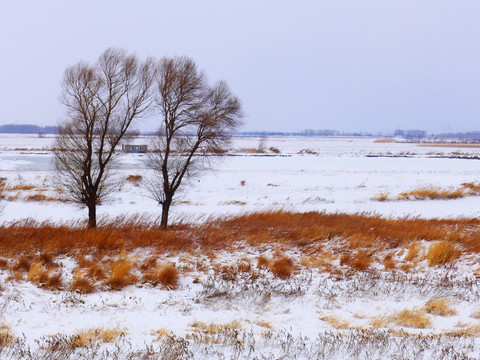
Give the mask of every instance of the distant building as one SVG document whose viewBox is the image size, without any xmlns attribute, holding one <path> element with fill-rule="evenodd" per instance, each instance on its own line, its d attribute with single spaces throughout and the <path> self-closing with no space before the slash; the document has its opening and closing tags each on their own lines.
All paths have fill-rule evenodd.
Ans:
<svg viewBox="0 0 480 360">
<path fill-rule="evenodd" d="M 123 145 L 122 146 L 122 150 L 126 153 L 146 153 L 148 149 L 148 146 L 146 145 L 135 145 L 125 144 Z"/>
</svg>

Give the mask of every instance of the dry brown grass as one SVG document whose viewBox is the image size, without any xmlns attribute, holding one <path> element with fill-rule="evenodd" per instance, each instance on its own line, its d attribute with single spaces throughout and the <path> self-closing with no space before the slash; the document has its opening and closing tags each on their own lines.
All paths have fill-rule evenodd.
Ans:
<svg viewBox="0 0 480 360">
<path fill-rule="evenodd" d="M 215 335 L 215 334 L 224 333 L 230 330 L 237 330 L 241 328 L 241 324 L 238 320 L 234 320 L 228 323 L 219 324 L 213 323 L 207 324 L 203 322 L 199 321 L 195 321 L 192 323 L 190 325 L 194 332 L 202 332 L 200 333 Z"/>
<path fill-rule="evenodd" d="M 38 192 L 37 193 L 31 194 L 25 197 L 25 201 L 40 202 L 66 202 L 66 199 L 65 199 L 58 197 L 54 197 L 43 194 L 45 193 Z"/>
<path fill-rule="evenodd" d="M 370 248 L 374 247 L 376 239 L 375 236 L 368 234 L 353 234 L 349 239 L 347 243 L 347 247 L 351 249 Z"/>
<path fill-rule="evenodd" d="M 396 268 L 397 264 L 395 260 L 393 258 L 393 254 L 390 253 L 385 256 L 383 260 L 383 263 L 385 270 L 392 270 Z"/>
<path fill-rule="evenodd" d="M 37 188 L 37 186 L 32 184 L 28 184 L 20 183 L 21 184 L 11 185 L 13 186 L 9 186 L 4 190 L 13 191 L 28 191 Z"/>
<path fill-rule="evenodd" d="M 133 262 L 129 258 L 124 255 L 120 255 L 118 259 L 111 264 L 110 274 L 106 282 L 106 284 L 112 288 L 112 289 L 117 290 L 124 288 L 126 286 L 131 285 L 135 283 L 136 279 L 131 272 L 133 266 Z"/>
<path fill-rule="evenodd" d="M 385 201 L 389 201 L 390 199 L 389 194 L 385 192 L 382 192 L 378 194 L 371 198 L 371 200 L 376 201 L 384 202 Z"/>
<path fill-rule="evenodd" d="M 348 266 L 352 268 L 360 271 L 364 271 L 368 269 L 372 262 L 372 252 L 362 250 L 355 253 L 345 252 L 340 258 L 340 265 L 344 266 Z"/>
<path fill-rule="evenodd" d="M 465 196 L 465 192 L 461 189 L 445 189 L 425 188 L 420 189 L 416 189 L 409 192 L 403 192 L 398 195 L 397 200 L 416 200 L 439 199 L 456 199 L 461 198 Z"/>
<path fill-rule="evenodd" d="M 408 251 L 405 257 L 405 260 L 408 261 L 412 261 L 419 260 L 419 259 L 421 256 L 421 252 L 422 248 L 418 241 L 413 241 L 408 248 Z"/>
<path fill-rule="evenodd" d="M 140 175 L 129 175 L 128 177 L 127 175 L 126 181 L 130 182 L 132 184 L 137 187 L 140 186 L 140 182 L 142 181 L 143 177 Z"/>
<path fill-rule="evenodd" d="M 277 277 L 282 278 L 280 279 L 285 279 L 289 278 L 292 274 L 294 269 L 293 264 L 293 260 L 287 257 L 282 257 L 276 260 L 272 261 L 269 268 L 272 273 Z"/>
<path fill-rule="evenodd" d="M 269 267 L 270 265 L 270 260 L 265 257 L 266 256 L 260 255 L 257 259 L 257 268 L 261 269 L 265 269 Z"/>
<path fill-rule="evenodd" d="M 480 148 L 480 145 L 478 144 L 472 144 L 452 143 L 433 143 L 431 144 L 418 144 L 418 146 L 423 147 L 434 147 L 453 148 Z"/>
<path fill-rule="evenodd" d="M 39 261 L 32 264 L 28 272 L 27 281 L 31 282 L 41 287 L 49 289 L 58 289 L 62 284 L 62 274 L 59 272 L 54 272 L 46 266 L 40 261 Z"/>
<path fill-rule="evenodd" d="M 73 291 L 83 294 L 88 294 L 92 293 L 96 291 L 96 287 L 92 280 L 88 275 L 84 269 L 83 271 L 79 271 L 77 272 L 73 275 L 73 279 L 70 285 L 70 290 Z"/>
<path fill-rule="evenodd" d="M 401 311 L 394 316 L 395 322 L 400 326 L 415 328 L 419 328 L 423 329 L 431 326 L 431 321 L 430 319 L 423 310 L 406 310 Z"/>
<path fill-rule="evenodd" d="M 162 328 L 156 330 L 152 330 L 150 334 L 156 337 L 153 340 L 154 342 L 163 341 L 165 338 L 166 337 L 172 333 L 169 330 Z"/>
<path fill-rule="evenodd" d="M 178 271 L 174 265 L 159 265 L 152 270 L 147 271 L 143 277 L 143 281 L 150 283 L 154 285 L 159 285 L 159 284 L 168 289 L 175 289 L 178 287 L 179 275 Z"/>
<path fill-rule="evenodd" d="M 322 317 L 320 319 L 323 321 L 327 322 L 328 324 L 336 329 L 347 329 L 349 328 L 349 324 L 348 321 L 344 320 L 332 315 L 328 316 Z"/>
<path fill-rule="evenodd" d="M 477 183 L 471 182 L 469 183 L 463 183 L 461 184 L 461 188 L 469 195 L 479 195 L 480 193 L 480 183 Z"/>
<path fill-rule="evenodd" d="M 41 279 L 43 279 L 44 278 L 46 273 L 47 273 L 47 269 L 44 267 L 42 262 L 36 262 L 31 265 L 27 277 L 27 281 L 34 283 L 39 283 Z"/>
<path fill-rule="evenodd" d="M 96 329 L 81 330 L 71 337 L 69 343 L 70 347 L 74 348 L 89 347 L 92 343 L 99 342 L 108 343 L 112 342 L 120 337 L 125 335 L 127 333 L 125 331 L 118 329 L 110 329 L 98 328 Z"/>
<path fill-rule="evenodd" d="M 16 338 L 13 332 L 9 326 L 5 324 L 1 323 L 0 324 L 0 348 L 13 346 L 12 345 Z"/>
<path fill-rule="evenodd" d="M 451 308 L 446 300 L 440 299 L 430 299 L 426 304 L 424 308 L 426 312 L 433 315 L 444 316 L 452 316 L 457 314 L 456 310 Z"/>
<path fill-rule="evenodd" d="M 478 308 L 473 311 L 472 312 L 470 316 L 472 318 L 476 319 L 480 319 L 480 309 Z"/>
<path fill-rule="evenodd" d="M 456 330 L 447 332 L 446 335 L 448 335 L 458 337 L 473 337 L 478 338 L 480 335 L 480 325 L 469 325 L 471 326 L 466 326 Z"/>
<path fill-rule="evenodd" d="M 469 182 L 471 183 L 462 183 L 460 187 L 456 188 L 441 189 L 439 188 L 420 188 L 407 192 L 402 192 L 397 196 L 396 200 L 417 200 L 440 199 L 455 199 L 462 198 L 468 196 L 476 196 L 480 195 L 480 183 Z M 373 198 L 373 200 L 377 200 L 381 201 L 381 198 Z"/>
<path fill-rule="evenodd" d="M 127 253 L 143 248 L 158 253 L 176 254 L 187 253 L 192 249 L 203 254 L 216 253 L 220 250 L 232 251 L 237 244 L 241 243 L 263 251 L 277 246 L 285 249 L 294 248 L 305 255 L 315 255 L 321 258 L 322 245 L 335 243 L 335 258 L 351 253 L 353 261 L 357 252 L 363 251 L 364 259 L 368 259 L 373 254 L 400 252 L 404 247 L 412 261 L 420 257 L 412 253 L 417 246 L 411 243 L 421 240 L 425 247 L 434 242 L 429 251 L 431 259 L 438 258 L 434 263 L 444 263 L 455 260 L 455 255 L 443 256 L 449 249 L 459 256 L 463 253 L 480 253 L 480 221 L 475 219 L 439 220 L 407 219 L 386 219 L 376 216 L 319 213 L 315 212 L 293 213 L 279 211 L 243 215 L 231 219 L 210 221 L 200 225 L 177 225 L 165 230 L 138 219 L 113 221 L 107 224 L 100 223 L 98 229 L 85 229 L 83 223 L 62 226 L 26 221 L 0 226 L 0 251 L 2 257 L 11 259 L 12 271 L 27 273 L 34 262 L 41 261 L 46 265 L 46 259 L 40 260 L 37 254 L 46 254 L 50 257 L 69 256 L 77 260 L 80 268 L 90 270 L 87 276 L 100 280 L 111 273 L 102 259 L 116 257 L 122 249 Z M 156 262 L 153 258 L 150 263 L 146 259 L 139 267 L 142 271 L 155 268 Z M 256 260 L 259 267 L 272 267 L 268 258 L 261 256 Z"/>
<path fill-rule="evenodd" d="M 440 241 L 430 245 L 430 246 L 426 256 L 429 266 L 444 265 L 452 262 L 459 257 L 459 252 L 457 248 L 454 243 L 446 241 Z"/>
<path fill-rule="evenodd" d="M 395 139 L 389 138 L 386 138 L 382 139 L 376 139 L 372 142 L 377 143 L 394 143 L 395 141 Z"/>
</svg>

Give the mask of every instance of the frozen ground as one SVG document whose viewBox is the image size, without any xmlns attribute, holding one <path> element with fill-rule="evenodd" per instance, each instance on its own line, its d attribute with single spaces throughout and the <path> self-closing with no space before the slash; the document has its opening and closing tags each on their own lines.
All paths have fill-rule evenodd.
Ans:
<svg viewBox="0 0 480 360">
<path fill-rule="evenodd" d="M 211 167 L 184 187 L 184 191 L 180 193 L 172 210 L 172 220 L 194 221 L 208 216 L 221 216 L 270 209 L 284 209 L 296 211 L 319 211 L 357 213 L 362 212 L 375 213 L 390 217 L 418 216 L 428 218 L 478 217 L 479 211 L 476 197 L 466 197 L 461 199 L 418 202 L 406 201 L 382 202 L 371 200 L 378 194 L 387 194 L 395 196 L 402 192 L 425 187 L 456 188 L 465 182 L 475 182 L 479 180 L 480 161 L 470 158 L 480 156 L 480 148 L 422 147 L 416 144 L 398 143 L 376 143 L 370 138 L 273 138 L 267 138 L 266 147 L 277 147 L 282 153 L 249 154 L 245 150 L 258 148 L 259 138 L 235 138 L 229 156 L 212 158 Z M 53 188 L 52 154 L 48 151 L 54 138 L 22 137 L 4 136 L 0 140 L 0 177 L 5 177 L 9 185 L 32 184 L 48 190 Z M 2 220 L 10 221 L 29 217 L 38 220 L 66 221 L 85 218 L 85 211 L 68 204 L 23 202 L 20 195 L 17 201 L 7 201 Z M 118 192 L 114 194 L 110 202 L 98 208 L 99 216 L 112 216 L 143 213 L 149 216 L 158 216 L 160 210 L 142 186 L 137 187 L 125 182 Z M 145 156 L 138 154 L 126 154 L 119 157 L 114 174 L 123 180 L 129 175 L 150 176 L 145 164 Z M 140 138 L 134 141 L 148 143 L 148 139 Z M 307 148 L 312 154 L 298 154 Z"/>
<path fill-rule="evenodd" d="M 20 349 L 30 349 L 32 358 L 39 358 L 55 347 L 73 358 L 146 358 L 149 350 L 160 358 L 237 359 L 351 359 L 463 359 L 480 358 L 480 281 L 478 277 L 477 258 L 463 259 L 450 268 L 430 268 L 425 264 L 418 264 L 418 273 L 391 274 L 379 268 L 366 273 L 332 278 L 330 274 L 302 267 L 292 279 L 282 280 L 258 269 L 260 279 L 253 282 L 240 272 L 232 279 L 218 278 L 212 273 L 193 270 L 181 276 L 179 289 L 174 291 L 148 286 L 130 286 L 120 291 L 100 291 L 86 296 L 67 291 L 47 291 L 25 281 L 5 281 L 7 274 L 3 274 L 0 296 L 0 323 L 12 329 L 19 342 L 17 347 L 5 347 L 0 352 L 0 358 L 18 358 Z M 402 192 L 425 187 L 456 188 L 466 182 L 478 182 L 480 174 L 479 148 L 427 147 L 403 143 L 378 143 L 369 138 L 270 138 L 266 139 L 266 148 L 275 147 L 281 152 L 251 153 L 259 144 L 259 138 L 235 138 L 227 156 L 212 160 L 212 166 L 191 182 L 179 196 L 172 210 L 172 220 L 193 221 L 262 210 L 283 209 L 295 211 L 358 212 L 376 213 L 388 217 L 458 218 L 479 216 L 478 197 L 446 200 L 380 202 L 371 199 L 381 193 L 394 196 Z M 26 202 L 28 195 L 36 193 L 54 194 L 51 146 L 53 137 L 0 136 L 0 175 L 11 189 L 21 185 L 33 185 L 29 190 L 7 190 L 10 201 L 2 201 L 5 207 L 0 219 L 6 222 L 27 218 L 57 223 L 86 218 L 85 210 L 60 202 Z M 160 209 L 141 186 L 124 181 L 109 203 L 98 208 L 98 215 L 111 217 L 127 214 L 159 215 Z M 403 310 L 421 310 L 430 299 L 445 299 L 454 311 L 450 316 L 429 316 L 431 323 L 426 329 L 407 328 L 396 323 L 395 314 Z M 71 351 L 68 337 L 87 329 L 120 329 L 124 334 L 115 342 Z M 128 154 L 119 157 L 114 174 L 122 180 L 131 175 L 150 176 L 142 155 Z M 240 258 L 255 265 L 259 252 L 245 247 L 234 253 L 219 253 L 210 258 L 199 254 L 196 263 L 236 264 Z M 76 264 L 69 258 L 58 259 L 65 274 L 70 274 Z M 192 265 L 166 255 L 159 255 L 159 261 L 175 262 L 179 268 Z M 299 262 L 302 255 L 291 249 L 288 255 Z M 134 254 L 138 261 L 147 258 L 148 253 Z M 136 143 L 148 142 L 140 137 Z"/>
</svg>

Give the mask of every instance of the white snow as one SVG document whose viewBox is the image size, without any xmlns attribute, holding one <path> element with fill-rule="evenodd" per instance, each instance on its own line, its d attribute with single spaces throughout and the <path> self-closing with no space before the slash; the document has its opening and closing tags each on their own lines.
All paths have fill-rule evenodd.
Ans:
<svg viewBox="0 0 480 360">
<path fill-rule="evenodd" d="M 193 284 L 193 275 L 183 276 L 178 290 L 173 291 L 147 286 L 131 286 L 121 291 L 102 291 L 88 295 L 43 290 L 28 282 L 6 282 L 0 294 L 0 322 L 9 325 L 18 337 L 24 334 L 26 343 L 34 348 L 36 339 L 57 334 L 73 335 L 79 330 L 93 328 L 116 328 L 126 330 L 128 342 L 136 349 L 141 349 L 153 342 L 153 330 L 165 329 L 183 338 L 194 334 L 193 323 L 222 324 L 239 321 L 242 331 L 252 332 L 259 342 L 266 341 L 261 334 L 271 330 L 259 324 L 268 323 L 275 334 L 290 333 L 295 336 L 307 336 L 312 342 L 320 331 L 333 329 L 326 319 L 330 316 L 347 322 L 349 328 L 368 327 L 374 319 L 391 316 L 398 311 L 421 309 L 430 298 L 443 297 L 450 299 L 457 314 L 449 317 L 431 317 L 433 324 L 429 329 L 409 329 L 409 332 L 436 333 L 454 329 L 459 324 L 479 326 L 479 320 L 470 316 L 480 308 L 480 281 L 473 274 L 477 266 L 464 264 L 461 269 L 425 269 L 419 276 L 425 278 L 421 286 L 408 274 L 402 293 L 379 270 L 373 288 L 370 280 L 361 278 L 334 280 L 324 274 L 303 270 L 291 281 L 275 279 L 271 274 L 265 274 L 261 289 L 242 290 L 243 278 L 231 283 L 201 275 L 202 284 Z M 371 199 L 382 192 L 394 196 L 402 192 L 424 187 L 455 188 L 466 182 L 478 182 L 480 178 L 480 161 L 466 158 L 480 156 L 480 148 L 435 148 L 406 143 L 376 143 L 372 138 L 319 138 L 271 137 L 266 139 L 266 147 L 277 147 L 282 153 L 249 154 L 244 149 L 257 148 L 260 138 L 234 138 L 229 155 L 212 159 L 212 166 L 190 181 L 176 199 L 171 216 L 172 221 L 200 221 L 204 219 L 264 210 L 315 211 L 354 213 L 373 213 L 388 217 L 457 218 L 479 217 L 478 197 L 473 196 L 455 200 L 403 201 L 380 202 Z M 7 191 L 7 195 L 21 194 L 16 200 L 1 202 L 4 207 L 0 220 L 6 223 L 28 218 L 56 223 L 83 220 L 86 216 L 86 210 L 67 203 L 25 201 L 26 194 L 40 192 L 53 195 L 55 187 L 51 148 L 54 137 L 0 135 L 0 177 L 6 178 L 7 188 L 23 184 L 33 184 L 37 188 L 29 191 Z M 123 181 L 117 192 L 97 210 L 100 217 L 143 214 L 153 218 L 160 215 L 160 208 L 143 187 Z M 131 175 L 152 176 L 145 164 L 146 156 L 141 154 L 120 155 L 113 174 L 122 180 Z M 258 254 L 241 252 L 237 254 L 217 254 L 217 261 L 227 263 L 241 256 L 250 256 L 253 265 Z M 440 285 L 449 275 L 452 282 L 458 281 L 457 288 L 446 292 Z M 479 357 L 480 344 L 477 338 L 467 352 L 471 356 Z M 76 265 L 70 258 L 63 258 L 62 265 L 67 273 Z M 216 294 L 223 286 L 229 290 L 227 295 Z M 298 154 L 302 149 L 309 149 L 315 154 Z M 296 285 L 299 291 L 294 296 L 289 293 Z M 148 143 L 148 139 L 138 138 L 135 143 Z M 229 347 L 223 355 L 227 356 L 233 350 Z"/>
</svg>

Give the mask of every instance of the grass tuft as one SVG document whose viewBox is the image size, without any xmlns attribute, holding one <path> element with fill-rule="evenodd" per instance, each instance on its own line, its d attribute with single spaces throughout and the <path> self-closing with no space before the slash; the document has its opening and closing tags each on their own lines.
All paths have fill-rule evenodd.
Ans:
<svg viewBox="0 0 480 360">
<path fill-rule="evenodd" d="M 122 330 L 116 329 L 110 329 L 99 328 L 95 329 L 82 330 L 78 332 L 70 338 L 69 344 L 71 348 L 86 348 L 97 342 L 109 343 L 126 334 L 126 332 Z"/>
<path fill-rule="evenodd" d="M 154 285 L 158 285 L 159 284 L 168 289 L 175 289 L 178 287 L 179 277 L 179 273 L 175 266 L 171 265 L 159 265 L 152 270 L 148 271 L 143 277 L 143 281 L 150 283 Z"/>
<path fill-rule="evenodd" d="M 423 329 L 431 326 L 431 321 L 429 317 L 425 313 L 423 310 L 414 310 L 414 311 L 405 309 L 399 312 L 394 318 L 398 325 L 413 328 L 418 328 Z"/>
<path fill-rule="evenodd" d="M 4 324 L 0 323 L 0 348 L 8 347 L 12 346 L 16 338 L 13 332 L 9 326 Z"/>
<path fill-rule="evenodd" d="M 430 246 L 428 251 L 426 257 L 428 261 L 428 265 L 431 266 L 444 265 L 452 262 L 458 258 L 459 252 L 454 244 L 450 242 L 444 241 L 440 241 L 430 245 Z"/>
<path fill-rule="evenodd" d="M 426 312 L 433 315 L 444 316 L 452 316 L 457 314 L 456 310 L 449 307 L 447 301 L 440 299 L 430 299 L 426 304 L 424 308 Z"/>
<path fill-rule="evenodd" d="M 115 290 L 119 290 L 129 285 L 134 284 L 136 279 L 131 273 L 133 262 L 125 256 L 121 255 L 117 260 L 112 263 L 111 268 L 110 275 L 106 282 L 106 284 Z"/>
<path fill-rule="evenodd" d="M 280 257 L 282 258 L 276 260 L 271 263 L 270 267 L 270 271 L 277 277 L 282 278 L 280 279 L 285 279 L 289 278 L 292 274 L 293 270 L 293 260 L 287 257 Z"/>
</svg>

